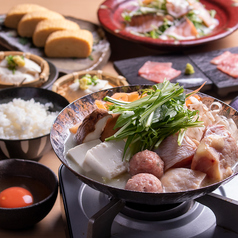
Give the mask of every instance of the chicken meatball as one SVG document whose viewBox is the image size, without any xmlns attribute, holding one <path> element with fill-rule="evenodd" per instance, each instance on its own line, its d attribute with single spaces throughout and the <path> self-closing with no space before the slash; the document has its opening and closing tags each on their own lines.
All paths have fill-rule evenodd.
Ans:
<svg viewBox="0 0 238 238">
<path fill-rule="evenodd" d="M 163 161 L 156 152 L 151 151 L 147 150 L 145 150 L 135 154 L 131 159 L 129 165 L 129 172 L 131 176 L 135 175 L 139 173 L 148 173 L 152 174 L 158 178 L 161 178 L 164 172 L 164 163 Z"/>
<path fill-rule="evenodd" d="M 153 175 L 148 173 L 141 173 L 135 175 L 127 181 L 126 186 L 125 184 L 125 189 L 128 190 L 143 192 L 158 193 L 159 193 L 163 192 L 163 188 L 161 183 L 159 179 Z"/>
</svg>

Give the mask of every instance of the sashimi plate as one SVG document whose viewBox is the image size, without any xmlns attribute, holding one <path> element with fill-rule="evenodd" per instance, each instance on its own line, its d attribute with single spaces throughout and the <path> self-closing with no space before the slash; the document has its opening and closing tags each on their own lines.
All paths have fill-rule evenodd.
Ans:
<svg viewBox="0 0 238 238">
<path fill-rule="evenodd" d="M 116 36 L 123 39 L 145 45 L 146 46 L 156 48 L 161 50 L 170 48 L 174 49 L 177 48 L 186 47 L 203 44 L 209 42 L 220 39 L 229 35 L 233 32 L 238 28 L 238 2 L 235 0 L 201 0 L 200 2 L 205 5 L 206 9 L 210 10 L 212 9 L 216 11 L 215 18 L 220 22 L 215 28 L 209 35 L 199 38 L 188 40 L 181 40 L 173 39 L 167 40 L 157 39 L 153 39 L 149 37 L 140 36 L 132 33 L 126 30 L 125 27 L 124 20 L 122 16 L 123 11 L 129 8 L 133 2 L 137 2 L 137 0 L 105 0 L 100 6 L 98 12 L 98 19 L 101 24 L 107 31 Z"/>
</svg>

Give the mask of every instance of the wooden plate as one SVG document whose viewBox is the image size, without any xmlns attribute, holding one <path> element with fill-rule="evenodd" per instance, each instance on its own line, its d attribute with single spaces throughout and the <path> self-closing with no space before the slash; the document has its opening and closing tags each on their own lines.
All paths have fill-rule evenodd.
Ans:
<svg viewBox="0 0 238 238">
<path fill-rule="evenodd" d="M 108 81 L 110 85 L 114 87 L 119 86 L 126 86 L 129 84 L 128 83 L 124 77 L 119 75 L 120 76 L 114 76 L 110 74 L 106 73 L 105 73 L 101 70 L 94 70 L 92 71 L 80 71 L 65 75 L 56 80 L 52 87 L 52 91 L 56 92 L 63 96 L 70 102 L 72 102 L 81 97 L 86 95 L 86 93 L 82 90 L 73 91 L 69 89 L 69 85 L 73 83 L 75 79 L 82 78 L 84 75 L 89 74 L 92 76 L 96 75 L 99 79 L 106 80 Z"/>
<path fill-rule="evenodd" d="M 36 79 L 32 81 L 28 82 L 16 83 L 18 84 L 10 83 L 0 82 L 0 88 L 19 87 L 19 86 L 30 87 L 39 87 L 46 83 L 49 78 L 50 70 L 49 65 L 46 60 L 36 55 L 29 53 L 20 52 L 14 51 L 1 51 L 0 54 L 0 61 L 2 61 L 6 56 L 13 55 L 18 55 L 23 56 L 33 61 L 38 64 L 41 68 L 41 73 L 39 74 L 39 78 Z"/>
</svg>

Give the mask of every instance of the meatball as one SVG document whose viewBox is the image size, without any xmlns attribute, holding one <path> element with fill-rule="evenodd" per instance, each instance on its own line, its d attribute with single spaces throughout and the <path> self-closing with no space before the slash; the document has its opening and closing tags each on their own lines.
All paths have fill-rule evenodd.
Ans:
<svg viewBox="0 0 238 238">
<path fill-rule="evenodd" d="M 159 179 L 153 175 L 148 173 L 141 173 L 135 175 L 127 181 L 126 186 L 125 184 L 125 189 L 128 190 L 143 192 L 158 193 L 159 193 L 163 192 L 163 188 L 161 183 Z"/>
<path fill-rule="evenodd" d="M 158 178 L 161 178 L 164 172 L 164 163 L 163 161 L 156 152 L 151 151 L 147 150 L 145 150 L 135 154 L 131 159 L 129 165 L 129 172 L 131 176 L 135 175 L 139 173 L 148 173 L 152 174 Z"/>
</svg>

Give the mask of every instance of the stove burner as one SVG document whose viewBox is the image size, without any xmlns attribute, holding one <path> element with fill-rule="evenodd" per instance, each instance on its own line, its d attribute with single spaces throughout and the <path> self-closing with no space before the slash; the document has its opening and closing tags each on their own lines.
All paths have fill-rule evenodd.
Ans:
<svg viewBox="0 0 238 238">
<path fill-rule="evenodd" d="M 59 180 L 61 195 L 64 204 L 63 219 L 65 214 L 69 238 L 99 238 L 103 237 L 112 238 L 135 238 L 152 238 L 156 237 L 165 238 L 171 237 L 182 238 L 189 238 L 193 237 L 200 238 L 209 238 L 213 237 L 220 238 L 238 238 L 238 231 L 236 232 L 238 217 L 238 204 L 225 197 L 222 200 L 214 194 L 208 196 L 204 196 L 191 203 L 184 203 L 172 205 L 168 207 L 140 206 L 129 203 L 125 203 L 120 200 L 111 199 L 106 195 L 84 184 L 71 172 L 66 167 L 61 166 L 59 170 Z M 169 217 L 163 220 L 158 219 L 154 220 L 153 216 L 157 217 L 164 213 Z M 234 184 L 232 184 L 231 189 L 225 190 L 226 195 L 231 192 L 234 193 Z M 222 228 L 223 226 L 228 228 L 229 230 Z M 205 206 L 200 203 L 199 202 L 205 203 Z M 171 218 L 169 213 L 173 213 Z M 220 215 L 220 219 L 218 213 L 221 211 Z M 224 219 L 228 221 L 225 224 Z M 207 203 L 210 203 L 208 208 Z M 95 230 L 95 227 L 100 228 Z M 145 219 L 146 216 L 150 217 Z"/>
<path fill-rule="evenodd" d="M 125 206 L 122 210 L 121 213 L 128 216 L 129 217 L 142 220 L 149 221 L 160 221 L 175 218 L 184 214 L 191 208 L 194 203 L 193 201 L 188 201 L 190 202 L 184 202 L 179 204 L 151 205 L 140 204 L 134 203 L 126 202 Z"/>
</svg>

